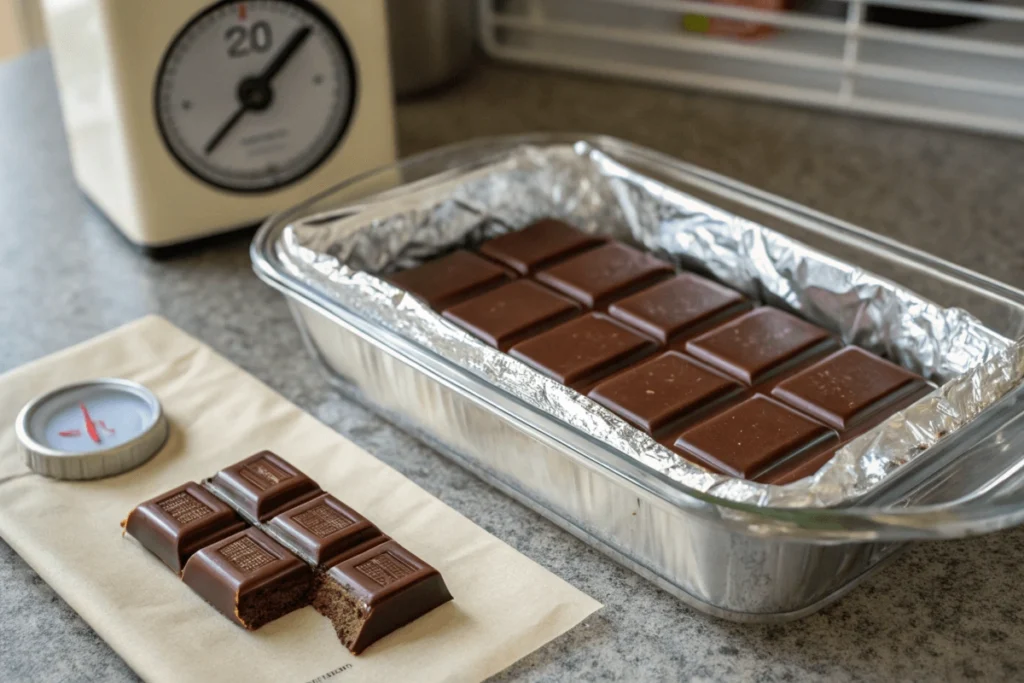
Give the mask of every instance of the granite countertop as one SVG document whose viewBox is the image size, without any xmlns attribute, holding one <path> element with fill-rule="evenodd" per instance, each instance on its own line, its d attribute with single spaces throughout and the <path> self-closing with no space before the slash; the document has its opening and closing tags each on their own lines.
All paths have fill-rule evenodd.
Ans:
<svg viewBox="0 0 1024 683">
<path fill-rule="evenodd" d="M 0 201 L 5 221 L 0 249 L 0 372 L 10 369 L 149 313 L 157 313 L 199 338 L 498 537 L 605 604 L 603 609 L 574 630 L 503 672 L 498 680 L 869 680 L 1018 679 L 1024 675 L 1024 605 L 1018 599 L 1024 555 L 1024 528 L 963 541 L 918 545 L 832 607 L 796 623 L 773 626 L 737 625 L 702 616 L 494 490 L 368 412 L 336 395 L 313 369 L 282 299 L 253 277 L 246 234 L 171 260 L 151 261 L 130 248 L 83 198 L 71 177 L 48 56 L 41 51 L 0 67 Z M 1019 222 L 1024 212 L 1024 146 L 1022 142 L 697 93 L 679 92 L 482 62 L 460 85 L 402 105 L 398 114 L 403 155 L 469 137 L 543 130 L 597 131 L 633 140 L 883 233 L 1022 288 L 1024 260 Z M 0 546 L 0 681 L 136 680 L 129 668 L 6 544 Z"/>
</svg>

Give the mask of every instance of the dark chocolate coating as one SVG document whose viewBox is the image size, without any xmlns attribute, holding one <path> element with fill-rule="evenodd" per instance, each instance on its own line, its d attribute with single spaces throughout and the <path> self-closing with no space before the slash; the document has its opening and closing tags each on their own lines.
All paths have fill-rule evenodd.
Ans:
<svg viewBox="0 0 1024 683">
<path fill-rule="evenodd" d="M 773 465 L 786 459 L 796 457 L 838 442 L 835 433 L 792 409 L 767 397 L 757 395 L 683 432 L 676 441 L 676 446 L 688 454 L 722 472 L 746 478 L 753 478 Z"/>
<path fill-rule="evenodd" d="M 313 598 L 313 605 L 320 612 L 331 619 L 340 638 L 353 653 L 358 654 L 374 642 L 452 599 L 440 573 L 394 541 L 390 540 L 363 553 L 332 566 L 327 572 Z"/>
<path fill-rule="evenodd" d="M 321 492 L 318 485 L 289 463 L 270 451 L 263 451 L 218 472 L 211 478 L 210 483 L 224 492 L 243 513 L 263 523 L 283 511 L 317 497 Z"/>
<path fill-rule="evenodd" d="M 908 394 L 927 386 L 919 376 L 856 347 L 847 347 L 777 385 L 772 392 L 773 396 L 838 430 L 845 431 Z"/>
<path fill-rule="evenodd" d="M 670 265 L 644 252 L 620 243 L 613 242 L 590 250 L 539 272 L 536 276 L 538 281 L 568 296 L 590 308 L 601 309 L 615 299 L 628 295 L 672 275 L 675 271 Z"/>
<path fill-rule="evenodd" d="M 508 271 L 494 263 L 468 251 L 459 250 L 439 258 L 428 261 L 419 266 L 393 274 L 388 279 L 394 284 L 424 300 L 428 305 L 436 309 L 443 309 L 469 297 L 505 283 L 511 278 Z"/>
<path fill-rule="evenodd" d="M 650 434 L 657 435 L 674 426 L 688 417 L 708 408 L 727 396 L 734 395 L 742 389 L 740 385 L 702 366 L 678 352 L 671 351 L 623 371 L 597 385 L 587 395 Z"/>
<path fill-rule="evenodd" d="M 518 231 L 511 232 L 483 243 L 479 249 L 480 253 L 516 271 L 521 275 L 527 275 L 567 257 L 603 243 L 603 239 L 587 234 L 564 222 L 552 219 L 544 219 Z"/>
<path fill-rule="evenodd" d="M 689 341 L 686 345 L 686 352 L 748 385 L 757 383 L 807 358 L 822 355 L 838 346 L 838 342 L 825 330 L 778 309 L 763 306 Z"/>
<path fill-rule="evenodd" d="M 317 565 L 326 565 L 371 540 L 382 542 L 386 539 L 377 527 L 360 514 L 329 494 L 325 494 L 278 515 L 269 521 L 269 528 L 287 543 L 295 547 L 306 560 Z"/>
<path fill-rule="evenodd" d="M 578 389 L 594 382 L 654 352 L 657 346 L 654 342 L 628 329 L 604 315 L 593 313 L 563 324 L 517 345 L 510 350 L 510 354 L 558 381 Z"/>
<path fill-rule="evenodd" d="M 232 621 L 251 630 L 309 604 L 308 596 L 313 576 L 309 566 L 266 534 L 256 528 L 250 528 L 201 550 L 187 562 L 182 577 L 183 581 L 205 600 Z"/>
<path fill-rule="evenodd" d="M 444 316 L 492 346 L 504 351 L 521 340 L 577 316 L 581 309 L 578 304 L 529 280 L 517 280 L 445 310 Z"/>
<path fill-rule="evenodd" d="M 682 340 L 753 307 L 751 302 L 738 292 L 691 273 L 683 273 L 616 302 L 609 307 L 609 314 L 665 344 Z"/>
<path fill-rule="evenodd" d="M 208 491 L 195 483 L 189 482 L 139 505 L 132 510 L 123 524 L 125 531 L 176 573 L 180 573 L 188 559 L 202 547 L 237 533 L 246 527 L 245 522 L 230 508 Z"/>
</svg>

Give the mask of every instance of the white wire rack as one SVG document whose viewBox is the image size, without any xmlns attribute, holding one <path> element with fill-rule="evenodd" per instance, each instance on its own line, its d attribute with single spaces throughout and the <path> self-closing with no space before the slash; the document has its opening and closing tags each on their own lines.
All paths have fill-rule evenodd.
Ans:
<svg viewBox="0 0 1024 683">
<path fill-rule="evenodd" d="M 763 10 L 702 0 L 480 0 L 480 28 L 483 48 L 495 58 L 678 86 L 702 88 L 1024 137 L 1024 0 L 1013 4 L 962 0 L 793 0 L 786 11 Z M 741 20 L 772 28 L 758 37 L 742 38 L 686 31 L 686 18 L 696 16 Z M 887 9 L 955 15 L 967 19 L 959 25 L 942 28 L 906 28 L 878 22 L 878 13 Z"/>
</svg>

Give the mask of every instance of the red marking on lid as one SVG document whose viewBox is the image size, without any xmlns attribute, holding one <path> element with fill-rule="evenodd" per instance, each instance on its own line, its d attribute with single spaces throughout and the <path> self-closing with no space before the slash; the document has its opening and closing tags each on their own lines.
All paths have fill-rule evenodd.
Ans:
<svg viewBox="0 0 1024 683">
<path fill-rule="evenodd" d="M 103 420 L 99 420 L 98 425 L 104 430 L 110 434 L 115 434 L 116 430 L 106 425 L 106 424 Z"/>
<path fill-rule="evenodd" d="M 79 406 L 82 413 L 85 424 L 89 437 L 96 443 L 100 443 L 100 438 L 95 425 L 84 403 L 80 403 Z"/>
<path fill-rule="evenodd" d="M 77 429 L 72 429 L 68 430 L 60 431 L 59 435 L 63 437 L 76 437 L 81 435 L 81 431 Z"/>
<path fill-rule="evenodd" d="M 247 10 L 246 5 L 243 3 L 238 5 L 238 16 L 239 20 L 244 21 L 247 16 Z"/>
</svg>

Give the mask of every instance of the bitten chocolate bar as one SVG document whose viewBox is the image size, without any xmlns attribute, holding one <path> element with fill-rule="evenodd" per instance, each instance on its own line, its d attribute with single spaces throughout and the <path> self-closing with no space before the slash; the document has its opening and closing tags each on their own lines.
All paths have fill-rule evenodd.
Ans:
<svg viewBox="0 0 1024 683">
<path fill-rule="evenodd" d="M 460 250 L 388 276 L 388 280 L 427 303 L 454 324 L 550 378 L 583 393 L 687 459 L 715 472 L 766 483 L 784 484 L 813 474 L 842 446 L 932 390 L 922 378 L 860 348 L 846 347 L 829 331 L 775 307 L 759 305 L 738 292 L 693 273 L 682 272 L 650 254 L 616 241 L 595 238 L 563 222 L 547 219 L 515 232 L 481 243 L 476 251 Z"/>
<path fill-rule="evenodd" d="M 313 597 L 313 607 L 331 620 L 338 636 L 349 650 L 357 654 L 382 637 L 452 599 L 440 574 L 434 569 L 394 541 L 387 541 L 367 551 L 334 564 L 323 574 Z"/>
<path fill-rule="evenodd" d="M 201 485 L 191 482 L 138 505 L 122 524 L 123 529 L 180 576 L 185 584 L 231 621 L 250 631 L 309 604 L 331 620 L 344 645 L 357 654 L 377 640 L 452 599 L 440 573 L 387 536 L 367 518 L 321 489 L 313 480 L 276 454 L 265 450 L 219 472 Z"/>
</svg>

